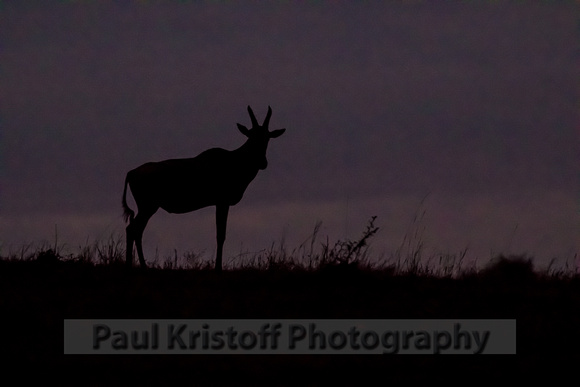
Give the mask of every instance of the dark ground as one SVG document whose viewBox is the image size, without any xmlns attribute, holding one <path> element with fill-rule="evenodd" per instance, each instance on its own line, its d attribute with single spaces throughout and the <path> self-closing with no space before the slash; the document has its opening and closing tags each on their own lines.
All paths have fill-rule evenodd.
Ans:
<svg viewBox="0 0 580 387">
<path fill-rule="evenodd" d="M 2 328 L 0 335 L 4 376 L 14 371 L 19 380 L 54 381 L 60 384 L 89 385 L 149 385 L 153 384 L 222 385 L 354 385 L 404 381 L 459 381 L 465 383 L 502 380 L 537 381 L 539 377 L 562 378 L 577 374 L 580 340 L 580 277 L 539 276 L 525 268 L 507 267 L 453 279 L 411 274 L 395 275 L 387 270 L 366 270 L 336 266 L 310 271 L 240 269 L 218 273 L 208 270 L 170 270 L 156 269 L 127 271 L 122 265 L 94 265 L 81 262 L 53 262 L 1 260 L 0 265 L 0 310 Z M 477 319 L 496 318 L 517 319 L 517 355 L 366 355 L 139 355 L 63 355 L 63 319 L 88 319 L 132 318 L 139 319 L 328 319 Z"/>
</svg>

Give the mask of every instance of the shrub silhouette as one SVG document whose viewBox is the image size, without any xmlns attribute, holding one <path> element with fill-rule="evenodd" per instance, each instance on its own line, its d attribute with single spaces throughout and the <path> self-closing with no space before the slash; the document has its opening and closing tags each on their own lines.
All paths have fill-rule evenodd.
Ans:
<svg viewBox="0 0 580 387">
<path fill-rule="evenodd" d="M 528 281 L 536 278 L 536 273 L 534 272 L 532 260 L 523 256 L 507 256 L 501 255 L 493 261 L 480 273 L 483 277 L 500 281 L 516 281 L 514 282 Z"/>
<path fill-rule="evenodd" d="M 331 249 L 328 243 L 324 245 L 321 257 L 321 264 L 322 268 L 335 267 L 337 266 L 343 268 L 347 267 L 356 268 L 360 268 L 361 265 L 368 260 L 368 240 L 378 232 L 379 228 L 374 225 L 375 220 L 378 216 L 372 216 L 362 236 L 357 240 L 349 240 L 349 239 L 337 241 Z"/>
<path fill-rule="evenodd" d="M 49 250 L 43 250 L 37 253 L 36 260 L 38 263 L 42 264 L 51 265 L 60 262 L 60 255 L 52 249 L 47 249 Z"/>
</svg>

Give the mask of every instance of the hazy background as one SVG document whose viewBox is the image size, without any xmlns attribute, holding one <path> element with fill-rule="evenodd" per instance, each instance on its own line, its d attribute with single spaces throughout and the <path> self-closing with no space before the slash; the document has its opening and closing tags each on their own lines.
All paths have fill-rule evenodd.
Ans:
<svg viewBox="0 0 580 387">
<path fill-rule="evenodd" d="M 270 142 L 268 169 L 260 172 L 240 203 L 231 209 L 225 251 L 225 262 L 243 252 L 258 252 L 284 240 L 290 250 L 310 236 L 317 220 L 323 221 L 319 241 L 359 237 L 373 214 L 381 229 L 372 244 L 376 257 L 395 253 L 416 215 L 427 255 L 458 252 L 466 248 L 468 257 L 485 263 L 494 253 L 528 253 L 541 265 L 557 257 L 559 264 L 578 264 L 580 222 L 578 128 L 579 91 L 578 5 L 572 2 L 521 2 L 510 4 L 492 2 L 268 2 L 176 2 L 168 5 L 123 1 L 105 5 L 82 1 L 28 3 L 4 1 L 0 3 L 0 256 L 30 243 L 54 242 L 56 227 L 58 239 L 72 254 L 79 247 L 124 231 L 120 202 L 126 172 L 148 161 L 194 156 L 211 146 L 234 149 L 245 141 L 234 124 L 250 124 L 245 106 L 251 104 L 260 122 L 271 104 L 273 111 L 270 129 L 287 128 L 285 135 Z M 147 259 L 193 250 L 212 258 L 215 247 L 214 208 L 183 215 L 170 215 L 161 210 L 151 219 L 144 236 Z"/>
</svg>

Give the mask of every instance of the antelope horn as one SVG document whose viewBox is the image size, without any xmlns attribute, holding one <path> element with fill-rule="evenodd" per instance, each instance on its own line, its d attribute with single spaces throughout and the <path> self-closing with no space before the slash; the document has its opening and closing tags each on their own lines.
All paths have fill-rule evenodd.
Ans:
<svg viewBox="0 0 580 387">
<path fill-rule="evenodd" d="M 272 110 L 270 106 L 268 106 L 268 111 L 265 119 L 262 126 L 267 128 L 269 124 L 269 122 L 272 112 Z"/>
<path fill-rule="evenodd" d="M 248 106 L 248 110 L 251 120 L 253 129 L 254 128 L 259 126 L 259 125 L 252 110 L 250 106 Z"/>
</svg>

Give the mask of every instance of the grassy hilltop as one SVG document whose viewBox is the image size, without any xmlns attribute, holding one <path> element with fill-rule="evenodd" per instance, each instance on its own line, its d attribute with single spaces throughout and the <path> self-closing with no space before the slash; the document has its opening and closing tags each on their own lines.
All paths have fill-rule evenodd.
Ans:
<svg viewBox="0 0 580 387">
<path fill-rule="evenodd" d="M 290 385 L 351 384 L 374 377 L 382 381 L 445 381 L 466 375 L 477 380 L 502 378 L 509 374 L 530 380 L 544 373 L 563 376 L 570 365 L 580 359 L 576 352 L 580 341 L 580 277 L 575 273 L 537 273 L 526 257 L 498 257 L 495 263 L 482 270 L 457 271 L 457 265 L 423 266 L 410 255 L 391 264 L 369 265 L 367 242 L 377 230 L 371 221 L 360 240 L 327 244 L 317 253 L 309 243 L 292 252 L 269 250 L 236 267 L 230 267 L 221 273 L 213 272 L 210 263 L 199 262 L 190 254 L 187 267 L 177 259 L 147 270 L 125 268 L 120 241 L 88 247 L 78 254 L 64 257 L 56 249 L 44 249 L 18 257 L 4 257 L 0 262 L 0 310 L 3 328 L 0 347 L 6 358 L 32 371 L 18 374 L 20 378 L 54 379 L 63 384 L 119 385 L 128 382 L 135 384 L 235 384 Z M 500 318 L 517 319 L 517 355 L 511 356 L 422 356 L 280 355 L 219 355 L 63 356 L 63 319 L 98 319 L 124 318 L 147 319 L 475 319 Z M 76 379 L 77 371 L 84 375 L 82 380 Z"/>
</svg>

